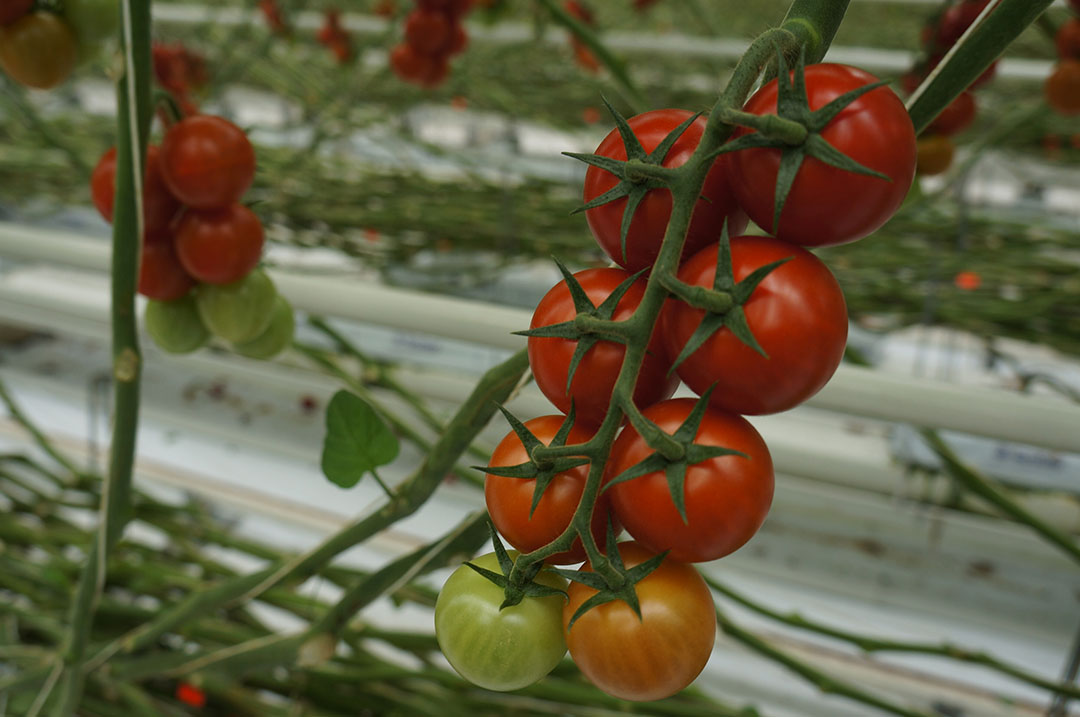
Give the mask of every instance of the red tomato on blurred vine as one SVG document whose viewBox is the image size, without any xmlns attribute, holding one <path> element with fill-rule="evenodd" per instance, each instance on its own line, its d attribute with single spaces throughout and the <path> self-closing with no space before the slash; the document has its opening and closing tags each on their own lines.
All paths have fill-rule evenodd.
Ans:
<svg viewBox="0 0 1080 717">
<path fill-rule="evenodd" d="M 173 195 L 189 206 L 202 209 L 226 207 L 238 200 L 250 186 L 254 178 L 256 163 L 254 150 L 244 131 L 225 118 L 209 115 L 196 115 L 176 123 L 166 132 L 160 148 L 162 176 Z"/>
<path fill-rule="evenodd" d="M 143 203 L 145 236 L 152 241 L 167 235 L 171 224 L 180 209 L 180 203 L 167 187 L 161 172 L 159 148 L 155 145 L 148 145 L 146 153 L 146 165 L 143 188 Z M 91 174 L 91 191 L 93 202 L 105 220 L 111 223 L 113 219 L 116 165 L 116 150 L 114 146 L 105 152 Z"/>
</svg>

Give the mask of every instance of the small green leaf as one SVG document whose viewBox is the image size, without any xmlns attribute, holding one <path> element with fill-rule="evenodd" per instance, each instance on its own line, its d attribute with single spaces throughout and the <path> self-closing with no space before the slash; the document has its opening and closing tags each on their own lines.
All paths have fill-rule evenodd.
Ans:
<svg viewBox="0 0 1080 717">
<path fill-rule="evenodd" d="M 344 488 L 355 486 L 364 474 L 392 461 L 399 455 L 399 442 L 382 419 L 366 401 L 347 391 L 341 390 L 334 395 L 326 410 L 327 435 L 324 441 L 321 462 L 322 471 L 330 481 Z"/>
</svg>

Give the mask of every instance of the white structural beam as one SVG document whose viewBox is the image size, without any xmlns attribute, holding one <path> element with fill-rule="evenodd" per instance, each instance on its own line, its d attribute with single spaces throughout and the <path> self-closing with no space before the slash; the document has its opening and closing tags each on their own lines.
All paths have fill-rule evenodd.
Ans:
<svg viewBox="0 0 1080 717">
<path fill-rule="evenodd" d="M 1080 452 L 1080 407 L 1067 402 L 990 389 L 896 375 L 843 364 L 826 388 L 808 402 L 809 406 L 884 420 L 921 424 L 1068 452 Z M 301 311 L 510 350 L 520 349 L 526 340 L 511 333 L 528 326 L 530 314 L 527 310 L 389 287 L 357 278 L 298 274 L 279 270 L 269 272 L 280 289 Z M 0 223 L 0 257 L 70 266 L 102 272 L 109 268 L 109 243 L 59 230 Z M 36 303 L 63 311 L 63 299 L 44 292 L 40 297 L 20 290 L 8 300 Z"/>
</svg>

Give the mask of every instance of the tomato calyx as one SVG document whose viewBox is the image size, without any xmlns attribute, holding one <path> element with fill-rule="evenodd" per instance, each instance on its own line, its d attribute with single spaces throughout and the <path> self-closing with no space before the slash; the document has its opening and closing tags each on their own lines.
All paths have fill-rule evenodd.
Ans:
<svg viewBox="0 0 1080 717">
<path fill-rule="evenodd" d="M 665 551 L 629 569 L 626 568 L 618 550 L 614 528 L 609 520 L 606 544 L 606 554 L 590 560 L 591 570 L 576 570 L 553 568 L 553 572 L 569 580 L 583 584 L 597 592 L 581 604 L 566 626 L 568 632 L 576 621 L 589 610 L 600 605 L 618 600 L 625 602 L 641 620 L 642 616 L 640 605 L 635 585 L 659 567 L 669 552 Z"/>
<path fill-rule="evenodd" d="M 638 206 L 653 189 L 671 188 L 672 178 L 677 170 L 662 165 L 668 153 L 683 133 L 700 117 L 702 113 L 695 113 L 675 128 L 650 152 L 646 152 L 626 119 L 606 99 L 602 98 L 613 117 L 625 148 L 627 160 L 617 160 L 603 155 L 565 152 L 563 154 L 613 174 L 619 181 L 614 187 L 574 210 L 575 213 L 583 212 L 622 198 L 627 199 L 620 227 L 620 242 L 623 257 L 627 256 L 627 238 L 631 223 Z"/>
<path fill-rule="evenodd" d="M 618 304 L 645 270 L 637 272 L 621 282 L 609 296 L 597 306 L 593 304 L 579 282 L 567 268 L 556 259 L 556 263 L 563 276 L 577 313 L 573 320 L 515 332 L 516 335 L 545 338 L 561 338 L 578 342 L 568 367 L 566 389 L 569 394 L 576 370 L 582 359 L 597 342 L 605 340 L 627 343 L 626 335 L 619 329 L 620 323 L 612 320 Z"/>
<path fill-rule="evenodd" d="M 546 489 L 559 474 L 590 462 L 588 458 L 575 456 L 562 456 L 549 458 L 544 455 L 548 448 L 560 448 L 566 446 L 566 441 L 573 427 L 575 418 L 573 404 L 571 410 L 548 446 L 541 441 L 518 419 L 502 406 L 499 408 L 531 458 L 528 462 L 512 466 L 489 466 L 477 468 L 491 474 L 504 477 L 536 480 L 529 512 L 530 520 L 540 502 Z"/>
<path fill-rule="evenodd" d="M 488 520 L 488 526 L 494 550 L 499 566 L 500 572 L 492 571 L 469 562 L 463 563 L 468 567 L 500 588 L 504 590 L 505 597 L 500 606 L 500 610 L 520 604 L 526 597 L 537 598 L 559 595 L 566 598 L 566 591 L 538 583 L 533 580 L 545 566 L 544 561 L 537 561 L 531 564 L 523 571 L 518 571 L 519 580 L 511 581 L 510 577 L 513 572 L 514 562 L 509 556 L 493 524 Z M 551 569 L 555 572 L 561 571 Z"/>
<path fill-rule="evenodd" d="M 695 439 L 709 403 L 709 398 L 713 390 L 711 387 L 702 394 L 687 417 L 673 434 L 667 434 L 654 423 L 633 411 L 628 414 L 632 424 L 647 444 L 655 450 L 651 455 L 614 477 L 606 483 L 603 490 L 607 491 L 613 486 L 651 473 L 663 471 L 666 477 L 671 498 L 684 524 L 688 523 L 685 496 L 685 481 L 688 469 L 692 466 L 713 458 L 733 455 L 748 458 L 746 454 L 740 451 L 719 446 L 695 444 Z M 682 455 L 676 458 L 667 456 L 657 449 L 659 435 L 682 446 Z"/>
<path fill-rule="evenodd" d="M 797 60 L 793 74 L 789 69 L 782 52 L 777 53 L 778 70 L 777 83 L 778 91 L 776 115 L 754 115 L 755 119 L 749 120 L 741 110 L 725 110 L 721 117 L 728 124 L 747 126 L 758 131 L 739 137 L 720 148 L 716 154 L 728 153 L 753 148 L 772 148 L 781 150 L 781 159 L 776 180 L 772 231 L 777 229 L 785 202 L 805 158 L 811 157 L 835 168 L 892 182 L 889 176 L 865 166 L 839 151 L 821 136 L 821 132 L 846 108 L 862 96 L 887 84 L 884 80 L 868 84 L 845 93 L 817 110 L 810 110 L 805 80 L 805 47 Z M 796 123 L 806 131 L 801 141 L 797 141 L 802 133 L 791 128 Z"/>
<path fill-rule="evenodd" d="M 661 277 L 662 284 L 675 296 L 686 303 L 706 312 L 697 328 L 673 362 L 670 370 L 674 371 L 682 362 L 695 352 L 715 333 L 725 328 L 729 329 L 738 339 L 764 357 L 768 356 L 750 329 L 743 307 L 760 283 L 773 271 L 791 259 L 790 257 L 772 262 L 756 269 L 740 282 L 735 282 L 729 235 L 725 223 L 718 244 L 717 266 L 712 290 L 690 285 L 673 276 Z"/>
</svg>

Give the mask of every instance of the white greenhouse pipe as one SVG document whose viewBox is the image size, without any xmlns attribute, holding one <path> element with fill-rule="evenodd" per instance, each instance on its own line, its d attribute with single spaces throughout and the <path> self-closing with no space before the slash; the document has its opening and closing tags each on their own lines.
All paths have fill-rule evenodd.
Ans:
<svg viewBox="0 0 1080 717">
<path fill-rule="evenodd" d="M 925 425 L 1080 454 L 1080 405 L 998 390 L 895 375 L 842 364 L 826 388 L 807 402 L 808 406 L 884 420 Z M 392 288 L 354 278 L 304 275 L 275 270 L 269 274 L 295 307 L 306 312 L 511 350 L 523 348 L 525 339 L 511 333 L 529 325 L 529 311 L 475 301 Z M 0 222 L 0 256 L 103 271 L 108 271 L 110 244 L 65 232 Z"/>
<path fill-rule="evenodd" d="M 737 59 L 743 55 L 749 45 L 749 39 L 721 38 L 673 33 L 608 32 L 604 34 L 605 44 L 614 50 L 715 58 Z M 154 21 L 181 24 L 211 23 L 219 25 L 265 24 L 258 11 L 234 7 L 219 7 L 197 4 L 160 3 L 154 6 Z M 915 52 L 904 50 L 883 50 L 875 48 L 835 46 L 830 49 L 826 59 L 860 66 L 867 70 L 901 72 L 910 68 L 916 57 Z M 494 43 L 519 43 L 536 41 L 535 27 L 524 23 L 501 23 L 494 26 L 468 24 L 469 38 Z M 1048 76 L 1053 63 L 1043 60 L 1004 58 L 998 63 L 998 76 L 1040 80 Z M 389 25 L 387 20 L 375 16 L 346 12 L 342 17 L 343 25 L 351 32 L 384 35 Z M 310 30 L 319 28 L 325 21 L 322 13 L 311 11 L 293 13 L 289 20 L 297 27 Z M 542 38 L 545 43 L 562 45 L 567 42 L 567 33 L 560 28 L 550 28 Z M 861 0 L 881 4 L 939 4 L 941 0 Z"/>
</svg>

